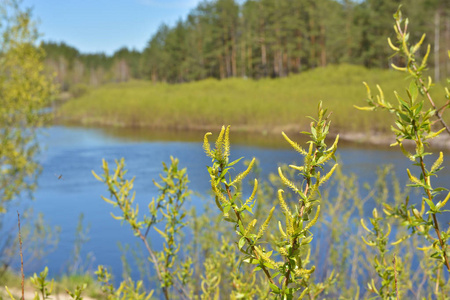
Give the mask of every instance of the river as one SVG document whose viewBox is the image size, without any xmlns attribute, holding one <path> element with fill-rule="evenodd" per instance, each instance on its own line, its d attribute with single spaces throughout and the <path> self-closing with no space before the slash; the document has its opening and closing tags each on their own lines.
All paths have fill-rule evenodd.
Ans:
<svg viewBox="0 0 450 300">
<path fill-rule="evenodd" d="M 40 157 L 43 171 L 39 179 L 34 202 L 24 199 L 18 208 L 32 207 L 35 213 L 43 213 L 48 224 L 53 227 L 59 226 L 61 230 L 58 246 L 55 251 L 45 255 L 42 260 L 35 261 L 27 267 L 26 274 L 41 270 L 46 264 L 54 276 L 66 271 L 68 266 L 73 260 L 73 251 L 79 214 L 84 213 L 84 227 L 90 224 L 89 239 L 82 247 L 81 254 L 84 261 L 81 267 L 86 270 L 93 270 L 100 264 L 111 266 L 116 277 L 120 278 L 122 272 L 121 253 L 117 243 L 135 245 L 137 241 L 128 226 L 110 217 L 112 206 L 103 201 L 100 196 L 109 196 L 105 186 L 92 176 L 91 171 L 101 174 L 102 157 L 112 164 L 115 159 L 125 158 L 130 176 L 135 176 L 136 201 L 140 203 L 141 211 L 145 209 L 149 199 L 156 196 L 157 191 L 152 182 L 162 171 L 161 161 L 170 162 L 170 156 L 178 157 L 181 167 L 187 167 L 190 182 L 188 187 L 199 194 L 191 196 L 192 204 L 201 211 L 206 203 L 207 195 L 210 188 L 209 177 L 205 167 L 211 161 L 205 155 L 202 149 L 203 133 L 150 133 L 142 130 L 138 131 L 113 129 L 65 127 L 56 126 L 46 129 L 41 141 L 45 147 Z M 375 169 L 382 164 L 392 164 L 402 183 L 406 183 L 405 170 L 411 164 L 398 149 L 389 149 L 346 144 L 339 147 L 338 155 L 346 173 L 355 172 L 361 183 L 366 182 L 373 183 L 376 178 Z M 249 159 L 254 156 L 260 160 L 264 178 L 269 172 L 276 172 L 279 163 L 301 162 L 301 157 L 288 146 L 282 138 L 263 136 L 253 139 L 246 135 L 234 135 L 232 130 L 231 137 L 232 146 L 231 150 L 232 158 L 244 157 Z M 450 182 L 450 160 L 444 163 L 446 167 L 435 182 L 435 186 Z M 14 220 L 16 216 L 15 208 L 11 208 L 6 219 Z M 157 234 L 151 237 L 158 242 Z M 19 269 L 18 261 L 13 268 Z"/>
</svg>

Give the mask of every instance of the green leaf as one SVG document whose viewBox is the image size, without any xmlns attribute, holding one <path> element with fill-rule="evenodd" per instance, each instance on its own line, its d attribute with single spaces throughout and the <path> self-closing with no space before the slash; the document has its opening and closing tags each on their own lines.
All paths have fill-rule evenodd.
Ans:
<svg viewBox="0 0 450 300">
<path fill-rule="evenodd" d="M 228 215 L 229 212 L 232 207 L 231 208 L 231 204 L 227 204 L 223 206 L 223 211 L 225 215 Z"/>
<path fill-rule="evenodd" d="M 98 175 L 92 170 L 91 172 L 95 178 L 99 181 L 103 182 L 104 181 L 103 178 L 102 178 Z"/>
<path fill-rule="evenodd" d="M 116 203 L 116 202 L 109 199 L 103 196 L 100 197 L 106 202 L 115 206 L 119 205 Z"/>
<path fill-rule="evenodd" d="M 373 111 L 377 108 L 375 107 L 362 107 L 354 105 L 355 108 L 362 111 Z"/>
<path fill-rule="evenodd" d="M 233 166 L 234 165 L 244 158 L 245 157 L 242 157 L 238 159 L 233 161 L 234 162 L 232 162 L 226 165 L 229 167 Z"/>
<path fill-rule="evenodd" d="M 5 288 L 8 294 L 12 300 L 16 300 L 15 299 L 12 294 L 9 290 L 7 286 L 5 286 Z"/>
<path fill-rule="evenodd" d="M 425 197 L 423 198 L 425 201 L 429 206 L 432 211 L 435 211 L 436 210 L 436 206 L 435 205 L 432 201 Z"/>
<path fill-rule="evenodd" d="M 251 264 L 259 264 L 259 261 L 255 259 L 252 257 L 248 257 L 244 259 L 243 258 L 243 262 Z"/>
<path fill-rule="evenodd" d="M 270 282 L 269 281 L 269 285 L 273 293 L 278 294 L 280 294 L 280 289 L 274 284 Z"/>
<path fill-rule="evenodd" d="M 168 238 L 167 234 L 163 232 L 156 227 L 153 228 L 160 234 L 160 235 L 166 239 L 168 239 Z"/>
<path fill-rule="evenodd" d="M 435 252 L 429 257 L 436 259 L 441 259 L 441 253 L 439 252 Z"/>
<path fill-rule="evenodd" d="M 412 80 L 409 87 L 409 91 L 413 102 L 417 99 L 418 93 L 419 93 L 418 88 L 414 80 Z"/>
<path fill-rule="evenodd" d="M 227 216 L 224 216 L 224 220 L 229 222 L 232 223 L 236 223 L 237 221 L 231 217 Z"/>
<path fill-rule="evenodd" d="M 245 244 L 246 240 L 246 239 L 245 237 L 241 237 L 241 238 L 238 243 L 238 247 L 240 251 Z"/>
<path fill-rule="evenodd" d="M 119 216 L 116 216 L 112 213 L 110 213 L 113 218 L 117 220 L 123 220 L 123 217 Z"/>
</svg>

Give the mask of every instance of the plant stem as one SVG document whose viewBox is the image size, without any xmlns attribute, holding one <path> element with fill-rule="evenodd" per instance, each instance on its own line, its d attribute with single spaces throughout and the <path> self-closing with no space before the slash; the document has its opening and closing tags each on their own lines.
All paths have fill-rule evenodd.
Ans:
<svg viewBox="0 0 450 300">
<path fill-rule="evenodd" d="M 146 238 L 139 229 L 140 228 L 136 228 L 134 229 L 145 245 L 147 250 L 148 251 L 156 270 L 157 274 L 157 276 L 160 282 L 163 283 L 160 267 L 158 263 L 157 259 L 148 242 Z M 116 201 L 119 207 L 122 211 L 125 211 L 125 209 L 122 205 L 119 200 L 120 198 L 116 191 L 112 186 L 111 191 L 113 195 L 116 199 L 118 201 Z M 162 287 L 163 292 L 166 300 L 169 300 L 169 296 L 168 292 L 167 287 Z M 128 223 L 129 219 L 129 218 L 127 214 L 124 214 L 124 218 Z"/>
<path fill-rule="evenodd" d="M 306 185 L 303 193 L 306 196 L 309 190 L 309 187 L 311 183 L 311 178 L 307 176 L 306 181 Z M 285 288 L 287 288 L 289 283 L 290 283 L 290 268 L 286 273 L 284 282 Z M 300 205 L 299 218 L 303 218 L 304 209 L 305 205 L 304 200 L 300 201 Z M 292 246 L 293 251 L 297 250 L 298 245 L 297 244 L 298 239 L 294 239 Z M 313 156 L 314 161 L 317 155 L 317 149 L 316 149 Z M 313 299 L 310 289 L 308 293 L 310 299 Z M 299 257 L 300 267 L 303 267 L 302 261 L 301 257 L 300 259 Z M 309 169 L 309 174 L 315 168 L 313 167 L 312 166 L 310 171 Z"/>
<path fill-rule="evenodd" d="M 450 103 L 446 102 L 448 103 L 442 107 L 442 108 L 438 110 L 436 107 L 436 106 L 432 99 L 430 94 L 423 81 L 421 77 L 418 77 L 418 81 L 419 81 L 423 89 L 425 94 L 426 94 L 428 99 L 432 106 L 435 111 L 435 114 L 444 128 L 446 129 L 447 133 L 449 133 L 450 135 L 450 129 L 449 127 L 443 119 L 442 116 L 441 111 Z M 416 71 L 417 71 L 416 65 L 414 63 L 413 65 L 413 70 Z"/>
<path fill-rule="evenodd" d="M 162 279 L 161 273 L 157 259 L 149 244 L 147 240 L 138 228 L 136 231 L 146 247 L 146 248 L 150 255 L 153 262 L 154 263 L 158 278 L 160 282 L 163 282 Z M 170 299 L 169 298 L 168 292 L 166 287 L 164 287 L 162 288 L 166 299 Z"/>
<path fill-rule="evenodd" d="M 270 283 L 276 286 L 276 285 L 271 276 L 270 273 L 267 269 L 262 263 L 260 266 L 264 272 Z M 254 255 L 255 255 L 256 259 L 260 260 L 260 258 L 255 248 L 255 247 L 249 238 L 246 237 L 245 239 L 250 246 Z M 226 183 L 225 185 L 228 196 L 231 202 L 232 199 L 231 192 L 229 187 Z M 239 212 L 234 208 L 233 209 L 239 221 L 243 224 L 242 219 Z"/>
<path fill-rule="evenodd" d="M 20 251 L 21 265 L 21 280 L 22 296 L 22 300 L 25 300 L 24 293 L 24 272 L 23 261 L 22 242 L 21 236 L 20 219 L 20 215 L 18 211 L 17 210 L 18 220 L 19 238 Z M 45 299 L 44 297 L 43 299 Z"/>
<path fill-rule="evenodd" d="M 441 272 L 440 274 L 440 269 L 437 270 L 437 275 L 435 287 L 435 294 L 438 295 L 439 293 L 439 286 L 440 276 Z"/>
<path fill-rule="evenodd" d="M 450 272 L 450 266 L 448 258 L 446 251 L 446 247 L 445 243 L 442 239 L 440 232 L 438 220 L 437 219 L 435 213 L 432 213 L 433 222 L 433 226 L 436 232 L 443 254 L 444 261 L 448 271 Z M 428 184 L 429 178 L 426 172 L 424 163 L 423 158 L 424 157 L 420 156 L 420 164 L 425 183 Z M 429 189 L 425 189 L 426 192 L 429 200 L 432 201 L 432 197 L 431 193 Z"/>
<path fill-rule="evenodd" d="M 444 128 L 446 129 L 447 133 L 449 133 L 450 135 L 450 129 L 449 127 L 443 119 L 441 114 L 440 111 L 442 111 L 444 107 L 446 107 L 449 103 L 448 101 L 442 108 L 438 110 L 423 80 L 420 76 L 416 76 L 417 79 L 421 85 L 421 86 L 431 105 L 435 111 L 435 114 Z M 396 21 L 396 26 L 400 35 L 403 40 L 405 37 L 406 27 L 404 32 L 400 25 L 399 21 Z M 414 60 L 411 64 L 413 71 L 417 72 L 417 66 Z"/>
<path fill-rule="evenodd" d="M 398 286 L 397 272 L 396 263 L 396 255 L 394 254 L 393 262 L 394 268 L 394 277 L 395 291 L 397 300 L 399 299 Z"/>
</svg>

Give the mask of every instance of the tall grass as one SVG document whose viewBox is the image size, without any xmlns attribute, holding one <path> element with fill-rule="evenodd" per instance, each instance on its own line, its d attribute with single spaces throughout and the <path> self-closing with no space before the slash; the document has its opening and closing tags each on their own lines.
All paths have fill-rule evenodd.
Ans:
<svg viewBox="0 0 450 300">
<path fill-rule="evenodd" d="M 333 131 L 338 132 L 385 131 L 389 130 L 386 120 L 391 117 L 387 114 L 369 114 L 356 111 L 352 105 L 363 103 L 366 96 L 362 81 L 372 85 L 379 84 L 383 86 L 386 95 L 390 98 L 395 87 L 407 85 L 403 74 L 387 70 L 367 69 L 360 66 L 339 65 L 321 68 L 280 79 L 264 79 L 256 81 L 247 79 L 235 78 L 221 81 L 210 79 L 202 81 L 176 85 L 138 81 L 105 85 L 81 97 L 65 103 L 56 113 L 59 120 L 68 123 L 133 127 L 142 127 L 185 130 L 215 128 L 225 124 L 232 124 L 235 130 L 270 132 L 283 130 L 287 131 L 308 128 L 309 121 L 301 116 L 314 115 L 319 99 L 333 112 Z M 444 99 L 443 95 L 433 95 L 437 99 Z"/>
</svg>

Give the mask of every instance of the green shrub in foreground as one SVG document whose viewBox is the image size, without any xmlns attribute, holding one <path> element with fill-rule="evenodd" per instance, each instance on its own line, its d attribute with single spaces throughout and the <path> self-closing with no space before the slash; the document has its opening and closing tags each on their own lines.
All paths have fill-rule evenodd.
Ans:
<svg viewBox="0 0 450 300">
<path fill-rule="evenodd" d="M 367 196 L 361 197 L 355 178 L 342 174 L 335 164 L 329 166 L 324 164 L 334 158 L 338 140 L 329 148 L 324 142 L 330 126 L 325 110 L 319 105 L 317 120 L 313 119 L 307 149 L 302 147 L 283 134 L 288 143 L 304 157 L 304 165 L 281 168 L 269 179 L 278 189 L 276 193 L 266 183 L 255 180 L 249 197 L 243 198 L 243 180 L 253 171 L 257 175 L 257 161 L 253 159 L 244 171 L 235 175 L 233 171 L 240 159 L 230 162 L 230 150 L 229 127 L 223 127 L 213 148 L 210 144 L 206 133 L 203 148 L 213 164 L 207 168 L 211 178 L 211 190 L 220 215 L 219 220 L 202 215 L 191 219 L 194 240 L 191 248 L 181 243 L 181 228 L 187 224 L 182 206 L 188 195 L 186 171 L 178 169 L 178 161 L 173 159 L 170 166 L 164 165 L 165 175 L 161 176 L 160 196 L 150 202 L 148 216 L 140 217 L 138 206 L 134 204 L 133 181 L 125 178 L 124 160 L 117 162 L 116 170 L 110 171 L 107 163 L 103 162 L 104 176 L 95 176 L 107 185 L 112 197 L 104 200 L 120 208 L 121 214 L 113 217 L 128 223 L 147 248 L 149 258 L 155 268 L 160 289 L 165 299 L 273 298 L 278 299 L 355 298 L 408 299 L 413 297 L 447 299 L 450 294 L 449 269 L 449 247 L 450 229 L 438 223 L 437 214 L 446 213 L 445 206 L 450 198 L 450 193 L 439 201 L 435 200 L 446 188 L 433 188 L 431 177 L 436 176 L 442 166 L 443 154 L 428 168 L 423 159 L 429 155 L 427 142 L 447 129 L 442 113 L 449 103 L 438 109 L 430 93 L 431 81 L 422 79 L 427 57 L 419 64 L 415 55 L 421 43 L 411 47 L 408 40 L 407 23 L 399 11 L 394 15 L 398 44 L 390 43 L 395 52 L 405 58 L 406 67 L 394 67 L 407 72 L 413 77 L 405 98 L 396 93 L 397 107 L 386 101 L 382 89 L 374 100 L 368 87 L 368 110 L 385 109 L 397 118 L 393 130 L 396 135 L 396 143 L 417 169 L 406 170 L 411 183 L 408 187 L 421 189 L 423 193 L 418 205 L 410 199 L 415 196 L 402 189 L 393 176 L 391 189 L 388 184 L 389 167 L 381 170 L 377 181 L 367 189 Z M 111 283 L 111 276 L 105 268 L 100 266 L 97 273 L 107 299 L 150 299 L 154 293 L 145 291 L 142 282 L 135 283 L 127 278 L 116 290 Z M 340 231 L 335 223 L 351 221 L 353 212 L 362 217 L 369 198 L 374 206 L 369 224 L 362 219 L 357 235 L 348 236 L 351 224 L 343 224 Z M 164 239 L 164 250 L 156 254 L 147 242 L 148 229 L 159 223 L 165 230 L 154 228 Z M 51 292 L 44 272 L 33 277 L 39 291 L 35 299 L 46 298 Z M 326 233 L 330 242 L 325 256 L 320 253 L 324 248 L 317 244 L 311 246 L 313 232 Z M 403 145 L 406 140 L 412 140 L 415 146 L 415 153 L 408 152 Z M 330 191 L 323 186 L 327 182 L 336 186 L 337 196 L 330 197 Z M 86 287 L 82 285 L 69 294 L 75 299 L 81 299 L 81 291 Z M 439 123 L 445 128 L 434 130 L 434 123 Z M 360 279 L 366 283 L 367 289 L 361 290 Z M 185 252 L 186 259 L 181 261 L 181 246 Z M 396 236 L 391 236 L 393 227 L 397 229 Z M 413 266 L 413 260 L 419 261 L 419 266 Z M 426 107 L 425 101 L 430 101 L 431 108 Z M 289 187 L 284 193 L 280 186 Z"/>
</svg>

